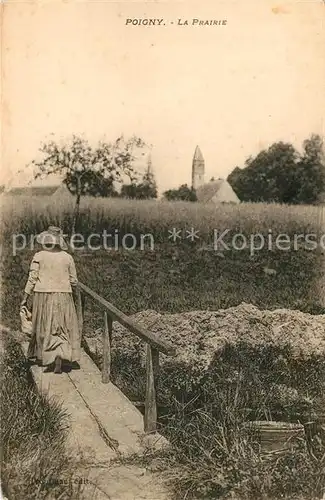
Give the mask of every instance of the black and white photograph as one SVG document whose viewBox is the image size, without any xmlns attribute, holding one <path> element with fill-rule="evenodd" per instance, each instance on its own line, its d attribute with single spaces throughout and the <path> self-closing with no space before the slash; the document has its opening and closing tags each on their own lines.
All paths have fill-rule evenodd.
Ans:
<svg viewBox="0 0 325 500">
<path fill-rule="evenodd" d="M 1 500 L 325 500 L 325 1 L 217 0 L 1 0 L 0 238 L 1 242 L 0 394 Z"/>
</svg>

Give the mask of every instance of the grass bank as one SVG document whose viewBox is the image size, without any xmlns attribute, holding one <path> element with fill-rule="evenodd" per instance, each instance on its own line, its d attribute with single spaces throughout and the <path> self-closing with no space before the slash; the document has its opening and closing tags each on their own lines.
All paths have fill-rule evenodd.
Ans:
<svg viewBox="0 0 325 500">
<path fill-rule="evenodd" d="M 150 308 L 159 311 L 175 312 L 196 309 L 214 309 L 236 305 L 243 301 L 265 308 L 284 307 L 295 308 L 316 313 L 322 311 L 318 286 L 323 272 L 318 252 L 305 245 L 305 239 L 294 247 L 294 237 L 300 235 L 317 234 L 317 207 L 283 206 L 275 204 L 242 204 L 237 206 L 221 205 L 217 207 L 195 203 L 177 202 L 138 201 L 84 198 L 82 202 L 80 220 L 77 229 L 85 239 L 94 232 L 100 235 L 105 231 L 118 237 L 110 240 L 111 247 L 107 250 L 75 250 L 75 258 L 80 279 L 128 314 Z M 4 314 L 11 325 L 14 317 L 18 318 L 19 297 L 27 277 L 29 263 L 35 249 L 28 247 L 13 253 L 13 239 L 15 234 L 25 235 L 28 242 L 31 237 L 53 224 L 60 225 L 67 234 L 71 226 L 73 200 L 54 200 L 49 197 L 30 198 L 5 196 L 2 200 L 3 214 L 1 224 L 4 256 L 3 260 Z M 136 249 L 128 250 L 122 247 L 123 236 L 128 233 L 135 235 Z M 220 234 L 227 231 L 224 242 L 230 246 L 226 249 L 221 245 L 215 246 L 214 229 Z M 251 251 L 250 239 L 256 235 L 255 245 L 260 245 L 260 234 L 266 240 L 262 250 Z M 290 240 L 289 247 L 283 245 L 280 250 L 275 244 L 277 237 L 284 235 Z M 150 234 L 154 245 L 150 248 L 150 240 L 140 249 L 141 235 Z M 234 249 L 233 237 L 241 233 L 248 245 L 239 250 L 243 238 L 239 237 Z M 174 242 L 169 232 L 175 227 L 182 237 Z M 192 227 L 199 232 L 193 243 L 187 236 Z M 103 243 L 95 239 L 91 241 L 96 245 Z M 23 240 L 18 240 L 18 248 Z M 273 243 L 269 245 L 270 236 Z"/>
<path fill-rule="evenodd" d="M 74 255 L 77 267 L 79 279 L 127 314 L 132 314 L 142 310 L 153 309 L 159 312 L 178 312 L 202 309 L 216 310 L 237 305 L 243 302 L 251 303 L 260 307 L 272 309 L 282 307 L 300 310 L 317 314 L 325 311 L 318 293 L 317 284 L 321 278 L 320 260 L 316 252 L 303 250 L 295 252 L 261 252 L 251 257 L 248 252 L 230 251 L 222 257 L 213 251 L 203 251 L 197 247 L 177 246 L 160 244 L 154 251 L 100 251 L 85 253 L 77 250 Z M 8 252 L 4 259 L 3 280 L 3 302 L 2 309 L 3 319 L 7 325 L 16 328 L 19 324 L 19 304 L 28 274 L 29 265 L 34 251 L 24 250 L 13 256 Z M 101 326 L 101 316 L 95 314 L 93 305 L 91 309 L 86 307 L 85 331 L 93 331 Z M 273 274 L 267 273 L 270 268 Z"/>
<path fill-rule="evenodd" d="M 258 443 L 248 439 L 241 431 L 239 427 L 231 427 L 215 418 L 204 408 L 186 408 L 182 405 L 177 413 L 172 416 L 164 430 L 172 445 L 171 451 L 149 454 L 142 459 L 145 465 L 162 474 L 174 492 L 173 499 L 178 500 L 220 499 L 227 500 L 316 500 L 322 498 L 325 490 L 324 456 L 325 452 L 324 443 L 318 441 L 308 448 L 301 442 L 293 449 L 280 454 L 261 455 L 258 451 Z M 232 409 L 230 406 L 227 414 L 230 418 Z M 191 410 L 191 419 L 188 411 Z"/>
<path fill-rule="evenodd" d="M 23 499 L 34 500 L 56 499 L 69 500 L 81 498 L 81 489 L 75 481 L 76 464 L 74 458 L 68 456 L 65 447 L 65 438 L 68 424 L 67 416 L 59 405 L 39 394 L 31 383 L 29 371 L 18 345 L 11 337 L 10 333 L 1 329 L 0 373 L 1 421 L 1 479 L 3 492 L 9 500 L 19 500 Z"/>
</svg>

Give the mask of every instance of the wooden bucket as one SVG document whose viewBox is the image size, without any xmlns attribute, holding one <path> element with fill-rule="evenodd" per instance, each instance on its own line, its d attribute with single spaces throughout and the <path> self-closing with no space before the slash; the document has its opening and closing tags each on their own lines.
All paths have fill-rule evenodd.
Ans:
<svg viewBox="0 0 325 500">
<path fill-rule="evenodd" d="M 321 440 L 325 442 L 325 414 L 323 413 L 320 413 L 316 414 L 312 414 L 307 422 L 304 422 L 305 432 L 307 442 L 310 444 L 315 437 L 317 436 L 321 438 Z"/>
<path fill-rule="evenodd" d="M 300 440 L 305 440 L 305 432 L 303 424 L 273 421 L 253 421 L 251 422 L 246 422 L 244 426 L 246 430 L 250 431 L 257 439 L 260 445 L 261 453 L 281 452 L 295 447 Z"/>
</svg>

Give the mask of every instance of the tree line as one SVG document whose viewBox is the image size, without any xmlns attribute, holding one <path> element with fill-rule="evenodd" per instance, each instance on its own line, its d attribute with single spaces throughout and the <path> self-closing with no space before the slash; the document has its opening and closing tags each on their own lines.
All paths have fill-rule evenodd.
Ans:
<svg viewBox="0 0 325 500">
<path fill-rule="evenodd" d="M 251 156 L 246 160 L 243 167 L 235 167 L 226 179 L 242 202 L 274 202 L 288 204 L 314 204 L 321 201 L 325 201 L 325 173 L 324 144 L 323 139 L 318 135 L 314 134 L 303 142 L 301 154 L 290 143 L 280 142 L 274 143 L 270 147 L 259 152 L 255 157 Z M 196 194 L 187 184 L 183 184 L 179 188 L 166 191 L 163 195 L 169 200 L 197 201 Z"/>
<path fill-rule="evenodd" d="M 247 159 L 243 168 L 236 167 L 230 174 L 227 179 L 241 201 L 262 202 L 275 202 L 289 204 L 313 204 L 321 201 L 325 193 L 325 173 L 324 146 L 323 139 L 318 135 L 314 134 L 303 142 L 301 154 L 290 143 L 278 142 L 254 156 Z"/>
<path fill-rule="evenodd" d="M 35 179 L 47 177 L 52 174 L 59 175 L 70 192 L 76 196 L 75 220 L 78 216 L 81 196 L 121 197 L 135 199 L 148 199 L 157 198 L 157 186 L 151 166 L 151 160 L 149 155 L 148 167 L 143 175 L 139 176 L 134 166 L 136 158 L 143 155 L 148 145 L 140 138 L 136 136 L 126 139 L 122 136 L 112 142 L 100 142 L 95 146 L 91 146 L 87 140 L 73 135 L 69 140 L 65 140 L 61 143 L 52 139 L 40 146 L 41 159 L 32 161 Z M 290 204 L 312 204 L 325 200 L 325 160 L 323 139 L 319 135 L 313 134 L 302 143 L 302 153 L 298 152 L 291 143 L 277 142 L 246 160 L 243 167 L 235 167 L 227 179 L 241 201 L 250 202 L 274 202 Z M 162 196 L 169 201 L 180 200 L 196 202 L 197 198 L 195 191 L 185 183 L 178 188 L 166 190 Z M 119 183 L 120 189 L 116 189 Z"/>
<path fill-rule="evenodd" d="M 94 147 L 85 139 L 74 135 L 69 139 L 61 142 L 50 140 L 42 144 L 39 150 L 42 156 L 40 160 L 34 160 L 31 164 L 34 170 L 34 178 L 44 178 L 50 175 L 59 175 L 70 192 L 76 196 L 74 219 L 74 227 L 79 216 L 81 196 L 120 197 L 134 199 L 157 199 L 157 186 L 151 166 L 151 158 L 148 163 L 148 167 L 142 177 L 137 173 L 134 164 L 138 156 L 145 155 L 144 150 L 149 147 L 142 139 L 136 136 L 126 139 L 122 136 L 111 142 L 101 141 Z M 278 142 L 259 152 L 255 157 L 251 156 L 246 160 L 243 167 L 235 167 L 227 179 L 240 200 L 246 202 L 274 202 L 290 204 L 313 204 L 325 200 L 325 160 L 323 139 L 318 134 L 313 134 L 302 143 L 302 150 L 300 154 L 291 143 Z M 168 201 L 181 200 L 192 202 L 197 201 L 196 192 L 185 183 L 178 188 L 165 191 L 162 196 Z M 0 186 L 0 193 L 4 191 L 4 186 Z M 120 184 L 120 190 L 116 189 L 116 184 Z"/>
</svg>

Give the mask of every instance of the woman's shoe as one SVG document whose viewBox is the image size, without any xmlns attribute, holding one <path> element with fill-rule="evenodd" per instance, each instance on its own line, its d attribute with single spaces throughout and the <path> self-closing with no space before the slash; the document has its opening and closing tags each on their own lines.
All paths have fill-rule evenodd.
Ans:
<svg viewBox="0 0 325 500">
<path fill-rule="evenodd" d="M 28 357 L 27 360 L 28 365 L 37 365 L 38 363 L 38 359 L 37 361 L 36 357 Z"/>
<path fill-rule="evenodd" d="M 55 360 L 54 373 L 57 374 L 61 374 L 62 372 L 62 360 L 60 356 L 56 356 Z"/>
<path fill-rule="evenodd" d="M 72 368 L 71 366 L 71 362 L 64 359 L 62 361 L 62 371 L 63 373 L 67 373 L 71 372 Z"/>
</svg>

